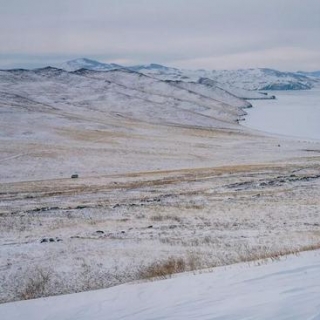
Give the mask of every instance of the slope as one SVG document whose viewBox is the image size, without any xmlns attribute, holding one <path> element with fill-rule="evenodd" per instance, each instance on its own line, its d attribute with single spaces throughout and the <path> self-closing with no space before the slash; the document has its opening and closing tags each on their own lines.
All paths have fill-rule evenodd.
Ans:
<svg viewBox="0 0 320 320">
<path fill-rule="evenodd" d="M 286 260 L 260 265 L 251 265 L 242 264 L 226 267 L 216 268 L 212 272 L 193 276 L 187 274 L 163 281 L 135 284 L 128 284 L 104 290 L 36 300 L 0 305 L 0 311 L 3 320 L 48 320 L 52 319 L 85 320 L 119 319 L 142 320 L 170 320 L 223 319 L 227 320 L 254 319 L 320 319 L 320 281 L 318 276 L 320 268 L 320 252 L 303 253 L 300 257 L 290 256 Z"/>
</svg>

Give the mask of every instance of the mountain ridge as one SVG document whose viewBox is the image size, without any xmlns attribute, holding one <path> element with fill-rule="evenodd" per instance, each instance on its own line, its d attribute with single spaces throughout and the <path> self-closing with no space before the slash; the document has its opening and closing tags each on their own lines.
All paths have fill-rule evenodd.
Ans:
<svg viewBox="0 0 320 320">
<path fill-rule="evenodd" d="M 105 71 L 109 71 L 121 69 L 142 74 L 161 80 L 192 82 L 197 82 L 201 79 L 208 79 L 217 82 L 221 88 L 234 94 L 235 91 L 243 90 L 250 91 L 287 90 L 306 90 L 320 86 L 320 71 L 308 72 L 299 71 L 297 72 L 286 72 L 268 68 L 254 68 L 230 70 L 205 70 L 201 69 L 195 70 L 180 69 L 172 67 L 168 67 L 157 63 L 144 64 L 129 66 L 124 66 L 113 63 L 104 63 L 94 60 L 86 58 L 79 58 L 57 65 L 52 66 L 51 72 L 58 72 L 58 69 L 70 72 L 82 72 L 79 70 L 89 70 L 98 72 Z M 246 92 L 241 92 L 240 97 L 250 99 L 251 95 Z M 32 69 L 35 73 L 50 67 Z M 19 69 L 20 73 L 28 69 Z M 239 93 L 234 95 L 239 97 Z"/>
</svg>

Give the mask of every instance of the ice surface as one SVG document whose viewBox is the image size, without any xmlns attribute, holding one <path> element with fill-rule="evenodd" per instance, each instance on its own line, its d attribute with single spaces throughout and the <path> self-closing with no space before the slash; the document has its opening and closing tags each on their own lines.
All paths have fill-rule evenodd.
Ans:
<svg viewBox="0 0 320 320">
<path fill-rule="evenodd" d="M 319 124 L 320 118 L 320 90 L 313 89 L 301 92 L 293 91 L 285 91 L 275 92 L 277 99 L 272 101 L 254 101 L 253 104 L 254 108 L 250 109 L 243 124 L 251 128 L 254 128 L 262 131 L 280 135 L 293 136 L 302 139 L 316 140 L 320 141 L 320 128 Z"/>
</svg>

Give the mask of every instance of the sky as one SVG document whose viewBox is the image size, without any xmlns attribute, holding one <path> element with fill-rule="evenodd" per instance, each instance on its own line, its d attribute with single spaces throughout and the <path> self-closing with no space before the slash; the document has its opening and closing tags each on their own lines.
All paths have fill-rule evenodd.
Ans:
<svg viewBox="0 0 320 320">
<path fill-rule="evenodd" d="M 21 67 L 31 68 L 57 64 L 73 59 L 85 57 L 107 63 L 111 62 L 126 65 L 157 63 L 169 66 L 190 69 L 232 69 L 266 67 L 290 71 L 303 70 L 307 71 L 320 70 L 320 0 L 94 0 L 0 0 L 0 69 Z"/>
</svg>

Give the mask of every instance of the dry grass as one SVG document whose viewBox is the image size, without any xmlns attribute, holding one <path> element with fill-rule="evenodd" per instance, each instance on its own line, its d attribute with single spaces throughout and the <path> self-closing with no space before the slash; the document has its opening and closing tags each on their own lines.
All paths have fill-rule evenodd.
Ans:
<svg viewBox="0 0 320 320">
<path fill-rule="evenodd" d="M 200 268 L 204 266 L 200 258 L 196 255 L 191 253 L 184 257 L 177 257 L 171 256 L 163 260 L 156 261 L 147 266 L 141 268 L 137 275 L 141 279 L 163 279 L 170 278 L 174 274 L 180 273 L 188 271 L 192 271 Z"/>
<path fill-rule="evenodd" d="M 170 221 L 175 221 L 181 223 L 182 221 L 182 219 L 176 215 L 171 215 L 167 214 L 165 215 L 159 214 L 157 214 L 150 217 L 151 222 L 152 221 L 154 221 L 158 222 L 172 220 Z"/>
<path fill-rule="evenodd" d="M 256 261 L 259 263 L 271 261 L 278 261 L 282 258 L 291 255 L 297 255 L 302 252 L 316 250 L 320 249 L 320 243 L 315 243 L 313 244 L 307 245 L 295 248 L 287 248 L 275 251 L 271 249 L 265 247 L 258 250 L 248 249 L 243 251 L 239 255 L 239 261 L 235 262 L 249 262 Z"/>
<path fill-rule="evenodd" d="M 26 300 L 33 299 L 45 296 L 47 295 L 46 292 L 48 285 L 49 287 L 50 279 L 50 274 L 49 272 L 39 268 L 36 268 L 29 276 L 26 280 L 25 284 L 20 288 L 17 289 L 18 293 L 18 297 L 22 300 Z"/>
<path fill-rule="evenodd" d="M 162 261 L 157 261 L 144 268 L 140 271 L 139 277 L 142 279 L 152 279 L 150 278 L 164 279 L 168 277 L 171 277 L 172 274 L 179 273 L 183 272 L 187 270 L 187 266 L 186 261 L 182 258 L 176 258 L 172 256 Z"/>
</svg>

